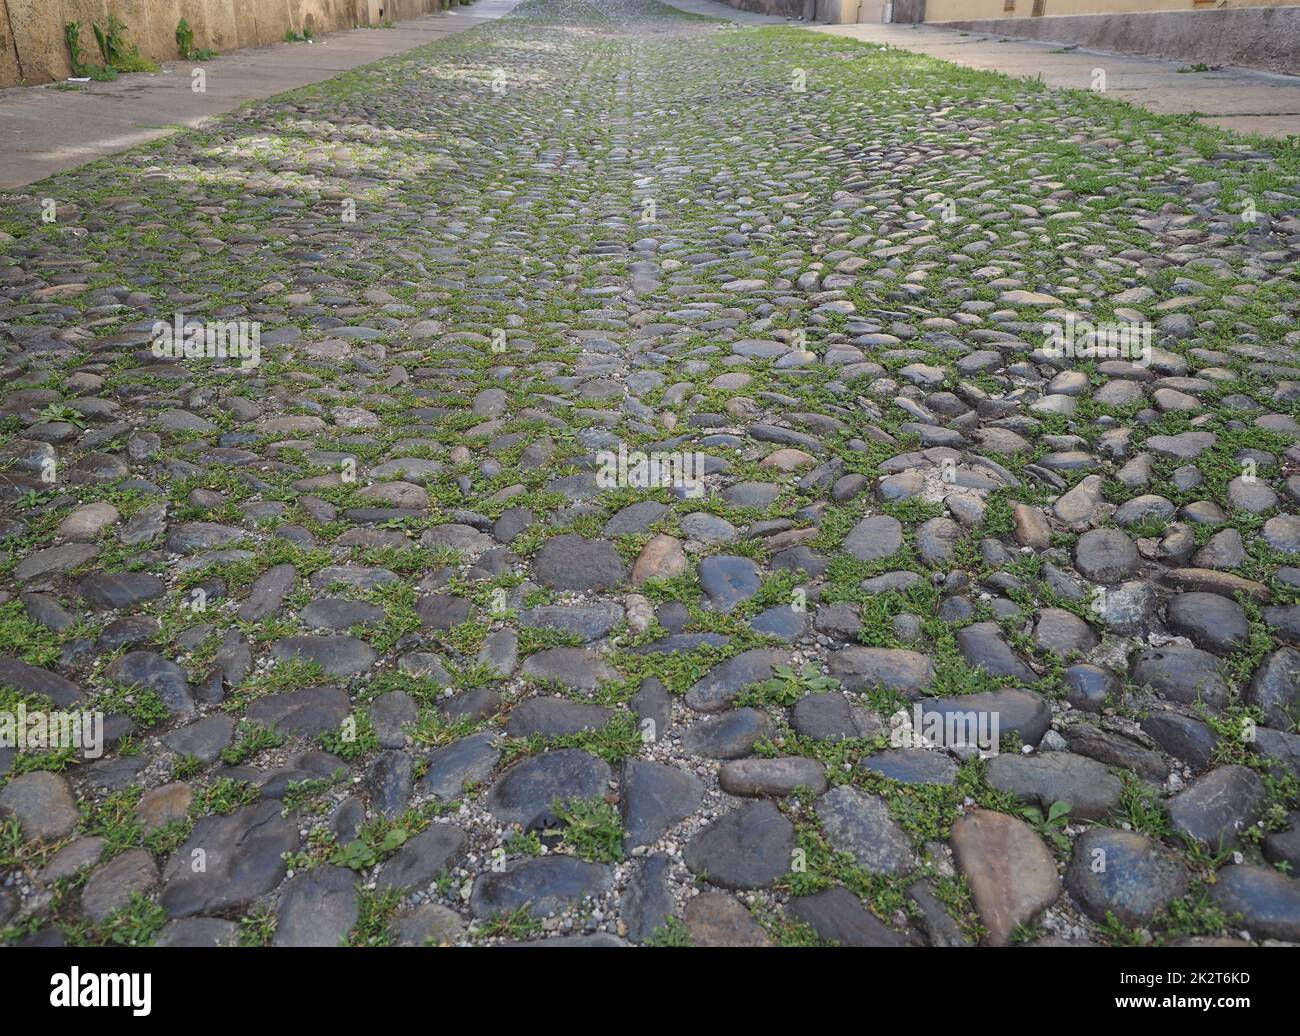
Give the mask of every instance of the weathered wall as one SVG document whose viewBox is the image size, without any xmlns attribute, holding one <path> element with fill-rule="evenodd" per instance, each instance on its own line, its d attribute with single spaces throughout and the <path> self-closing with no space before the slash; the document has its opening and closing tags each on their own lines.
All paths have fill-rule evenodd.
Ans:
<svg viewBox="0 0 1300 1036">
<path fill-rule="evenodd" d="M 894 0 L 892 14 L 892 22 L 911 24 L 926 21 L 927 0 Z"/>
<path fill-rule="evenodd" d="M 1190 11 L 1214 7 L 1212 0 L 1201 2 L 1197 0 L 1044 0 L 1043 16 L 1059 16 L 1106 13 L 1136 13 L 1156 11 Z M 1004 0 L 927 0 L 926 21 L 967 21 L 1027 17 L 1031 15 L 1034 0 L 1013 0 L 1013 10 L 1005 10 Z M 1227 8 L 1272 7 L 1294 5 L 1297 0 L 1228 0 Z"/>
<path fill-rule="evenodd" d="M 839 24 L 863 22 L 878 22 L 882 20 L 882 11 L 888 0 L 719 0 L 738 9 L 791 18 L 802 18 L 806 21 L 829 24 Z M 902 0 L 915 4 L 925 0 Z"/>
<path fill-rule="evenodd" d="M 893 21 L 904 23 L 923 21 L 1004 34 L 1056 39 L 1042 34 L 1047 30 L 1019 28 L 1023 22 L 1057 22 L 1056 33 L 1061 31 L 1060 24 L 1072 16 L 1094 14 L 1121 15 L 1148 12 L 1167 12 L 1180 18 L 1210 14 L 1246 14 L 1243 24 L 1261 25 L 1253 21 L 1251 12 L 1293 8 L 1300 0 L 1227 0 L 1228 6 L 1215 9 L 1211 0 L 1044 0 L 1043 16 L 1030 19 L 1034 0 L 1012 0 L 1012 10 L 1006 10 L 1006 0 L 893 0 Z M 732 6 L 745 10 L 828 23 L 852 23 L 881 22 L 889 0 L 723 0 Z M 1179 30 L 1181 34 L 1206 28 L 1198 23 Z M 1294 49 L 1296 40 L 1285 42 Z M 1084 42 L 1070 38 L 1061 42 Z M 1171 30 L 1161 29 L 1167 36 Z"/>
<path fill-rule="evenodd" d="M 179 58 L 174 30 L 183 15 L 194 31 L 195 46 L 225 51 L 280 41 L 288 30 L 299 32 L 308 27 L 316 34 L 392 19 L 409 18 L 446 7 L 448 0 L 0 0 L 0 86 L 41 83 L 68 77 L 73 73 L 63 33 L 66 22 L 81 21 L 83 49 L 86 61 L 100 64 L 100 56 L 90 26 L 93 21 L 104 25 L 112 12 L 125 24 L 127 41 L 138 45 L 141 54 L 157 62 Z"/>
<path fill-rule="evenodd" d="M 817 0 L 722 0 L 730 6 L 739 9 L 759 13 L 790 18 L 810 18 Z"/>
<path fill-rule="evenodd" d="M 1300 6 L 1287 6 L 1192 11 L 966 20 L 939 22 L 943 27 L 1010 37 L 1025 37 L 1063 44 L 1077 44 L 1096 50 L 1148 55 L 1211 65 L 1232 65 L 1300 75 Z M 927 24 L 935 20 L 927 15 Z"/>
</svg>

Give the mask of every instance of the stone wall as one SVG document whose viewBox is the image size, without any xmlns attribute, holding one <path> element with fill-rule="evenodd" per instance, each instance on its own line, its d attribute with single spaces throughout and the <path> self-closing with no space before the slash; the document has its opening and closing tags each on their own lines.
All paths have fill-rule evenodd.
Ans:
<svg viewBox="0 0 1300 1036">
<path fill-rule="evenodd" d="M 195 45 L 224 52 L 281 41 L 288 30 L 301 33 L 307 27 L 317 34 L 369 24 L 418 16 L 447 6 L 448 0 L 0 0 L 0 86 L 28 85 L 66 78 L 73 73 L 63 32 L 66 22 L 82 22 L 84 60 L 101 63 L 90 24 L 105 24 L 112 13 L 125 23 L 128 42 L 137 44 L 142 55 L 157 62 L 179 58 L 174 30 L 183 15 L 194 31 Z"/>
</svg>

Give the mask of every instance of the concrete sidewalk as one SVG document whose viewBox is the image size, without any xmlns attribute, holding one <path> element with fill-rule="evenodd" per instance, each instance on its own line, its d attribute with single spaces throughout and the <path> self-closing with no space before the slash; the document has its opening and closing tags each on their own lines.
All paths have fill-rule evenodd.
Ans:
<svg viewBox="0 0 1300 1036">
<path fill-rule="evenodd" d="M 1178 72 L 1186 64 L 1162 59 L 1091 51 L 1079 48 L 1062 52 L 1059 45 L 1042 41 L 1016 40 L 924 26 L 881 24 L 808 25 L 809 30 L 907 49 L 968 67 L 1016 76 L 1041 75 L 1046 85 L 1056 88 L 1090 89 L 1095 68 L 1105 70 L 1106 95 L 1164 114 L 1199 113 L 1203 122 L 1237 132 L 1279 137 L 1300 133 L 1300 78 L 1239 68 L 1227 68 L 1203 72 Z M 720 4 L 707 4 L 712 8 L 727 10 Z"/>
<path fill-rule="evenodd" d="M 393 28 L 351 30 L 325 35 L 310 43 L 277 44 L 236 51 L 205 62 L 167 62 L 158 74 L 130 74 L 108 83 L 85 83 L 80 90 L 59 89 L 54 85 L 0 90 L 0 188 L 20 188 L 66 168 L 73 168 L 204 121 L 247 102 L 334 77 L 340 73 L 474 27 L 507 14 L 520 0 L 479 0 L 471 6 L 395 23 Z M 206 76 L 206 93 L 191 90 L 191 69 L 201 68 Z"/>
</svg>

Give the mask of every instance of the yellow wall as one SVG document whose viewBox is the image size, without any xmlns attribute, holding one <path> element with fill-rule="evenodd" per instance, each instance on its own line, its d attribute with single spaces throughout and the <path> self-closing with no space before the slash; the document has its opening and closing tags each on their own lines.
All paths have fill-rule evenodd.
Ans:
<svg viewBox="0 0 1300 1036">
<path fill-rule="evenodd" d="M 111 12 L 127 25 L 126 39 L 139 45 L 140 54 L 157 62 L 179 58 L 175 35 L 176 26 L 183 15 L 193 30 L 195 47 L 226 51 L 280 41 L 289 29 L 299 33 L 308 26 L 316 35 L 378 20 L 377 12 L 382 6 L 384 20 L 409 18 L 448 6 L 448 0 L 0 0 L 0 86 L 42 83 L 72 75 L 64 34 L 64 24 L 72 21 L 82 22 L 83 61 L 97 64 L 102 62 L 90 26 L 93 21 L 104 25 Z"/>
<path fill-rule="evenodd" d="M 1215 9 L 1215 2 L 1197 3 L 1192 0 L 1044 0 L 1044 15 L 1067 15 Z M 927 22 L 1027 17 L 1032 14 L 1033 0 L 1015 0 L 1015 11 L 1004 11 L 1004 0 L 927 0 L 926 17 Z M 1230 8 L 1294 6 L 1299 0 L 1229 0 L 1224 6 Z"/>
</svg>

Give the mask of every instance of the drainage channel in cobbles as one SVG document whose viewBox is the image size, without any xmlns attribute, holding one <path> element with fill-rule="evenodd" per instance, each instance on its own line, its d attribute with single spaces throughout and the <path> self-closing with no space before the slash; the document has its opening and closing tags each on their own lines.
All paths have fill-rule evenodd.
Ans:
<svg viewBox="0 0 1300 1036">
<path fill-rule="evenodd" d="M 590 943 L 919 945 L 1298 941 L 1299 631 L 1297 153 L 1107 102 L 788 28 L 736 28 L 642 0 L 527 0 L 508 17 L 0 198 L 4 556 L 0 579 L 0 927 L 10 944 L 417 945 L 565 939 Z"/>
</svg>

